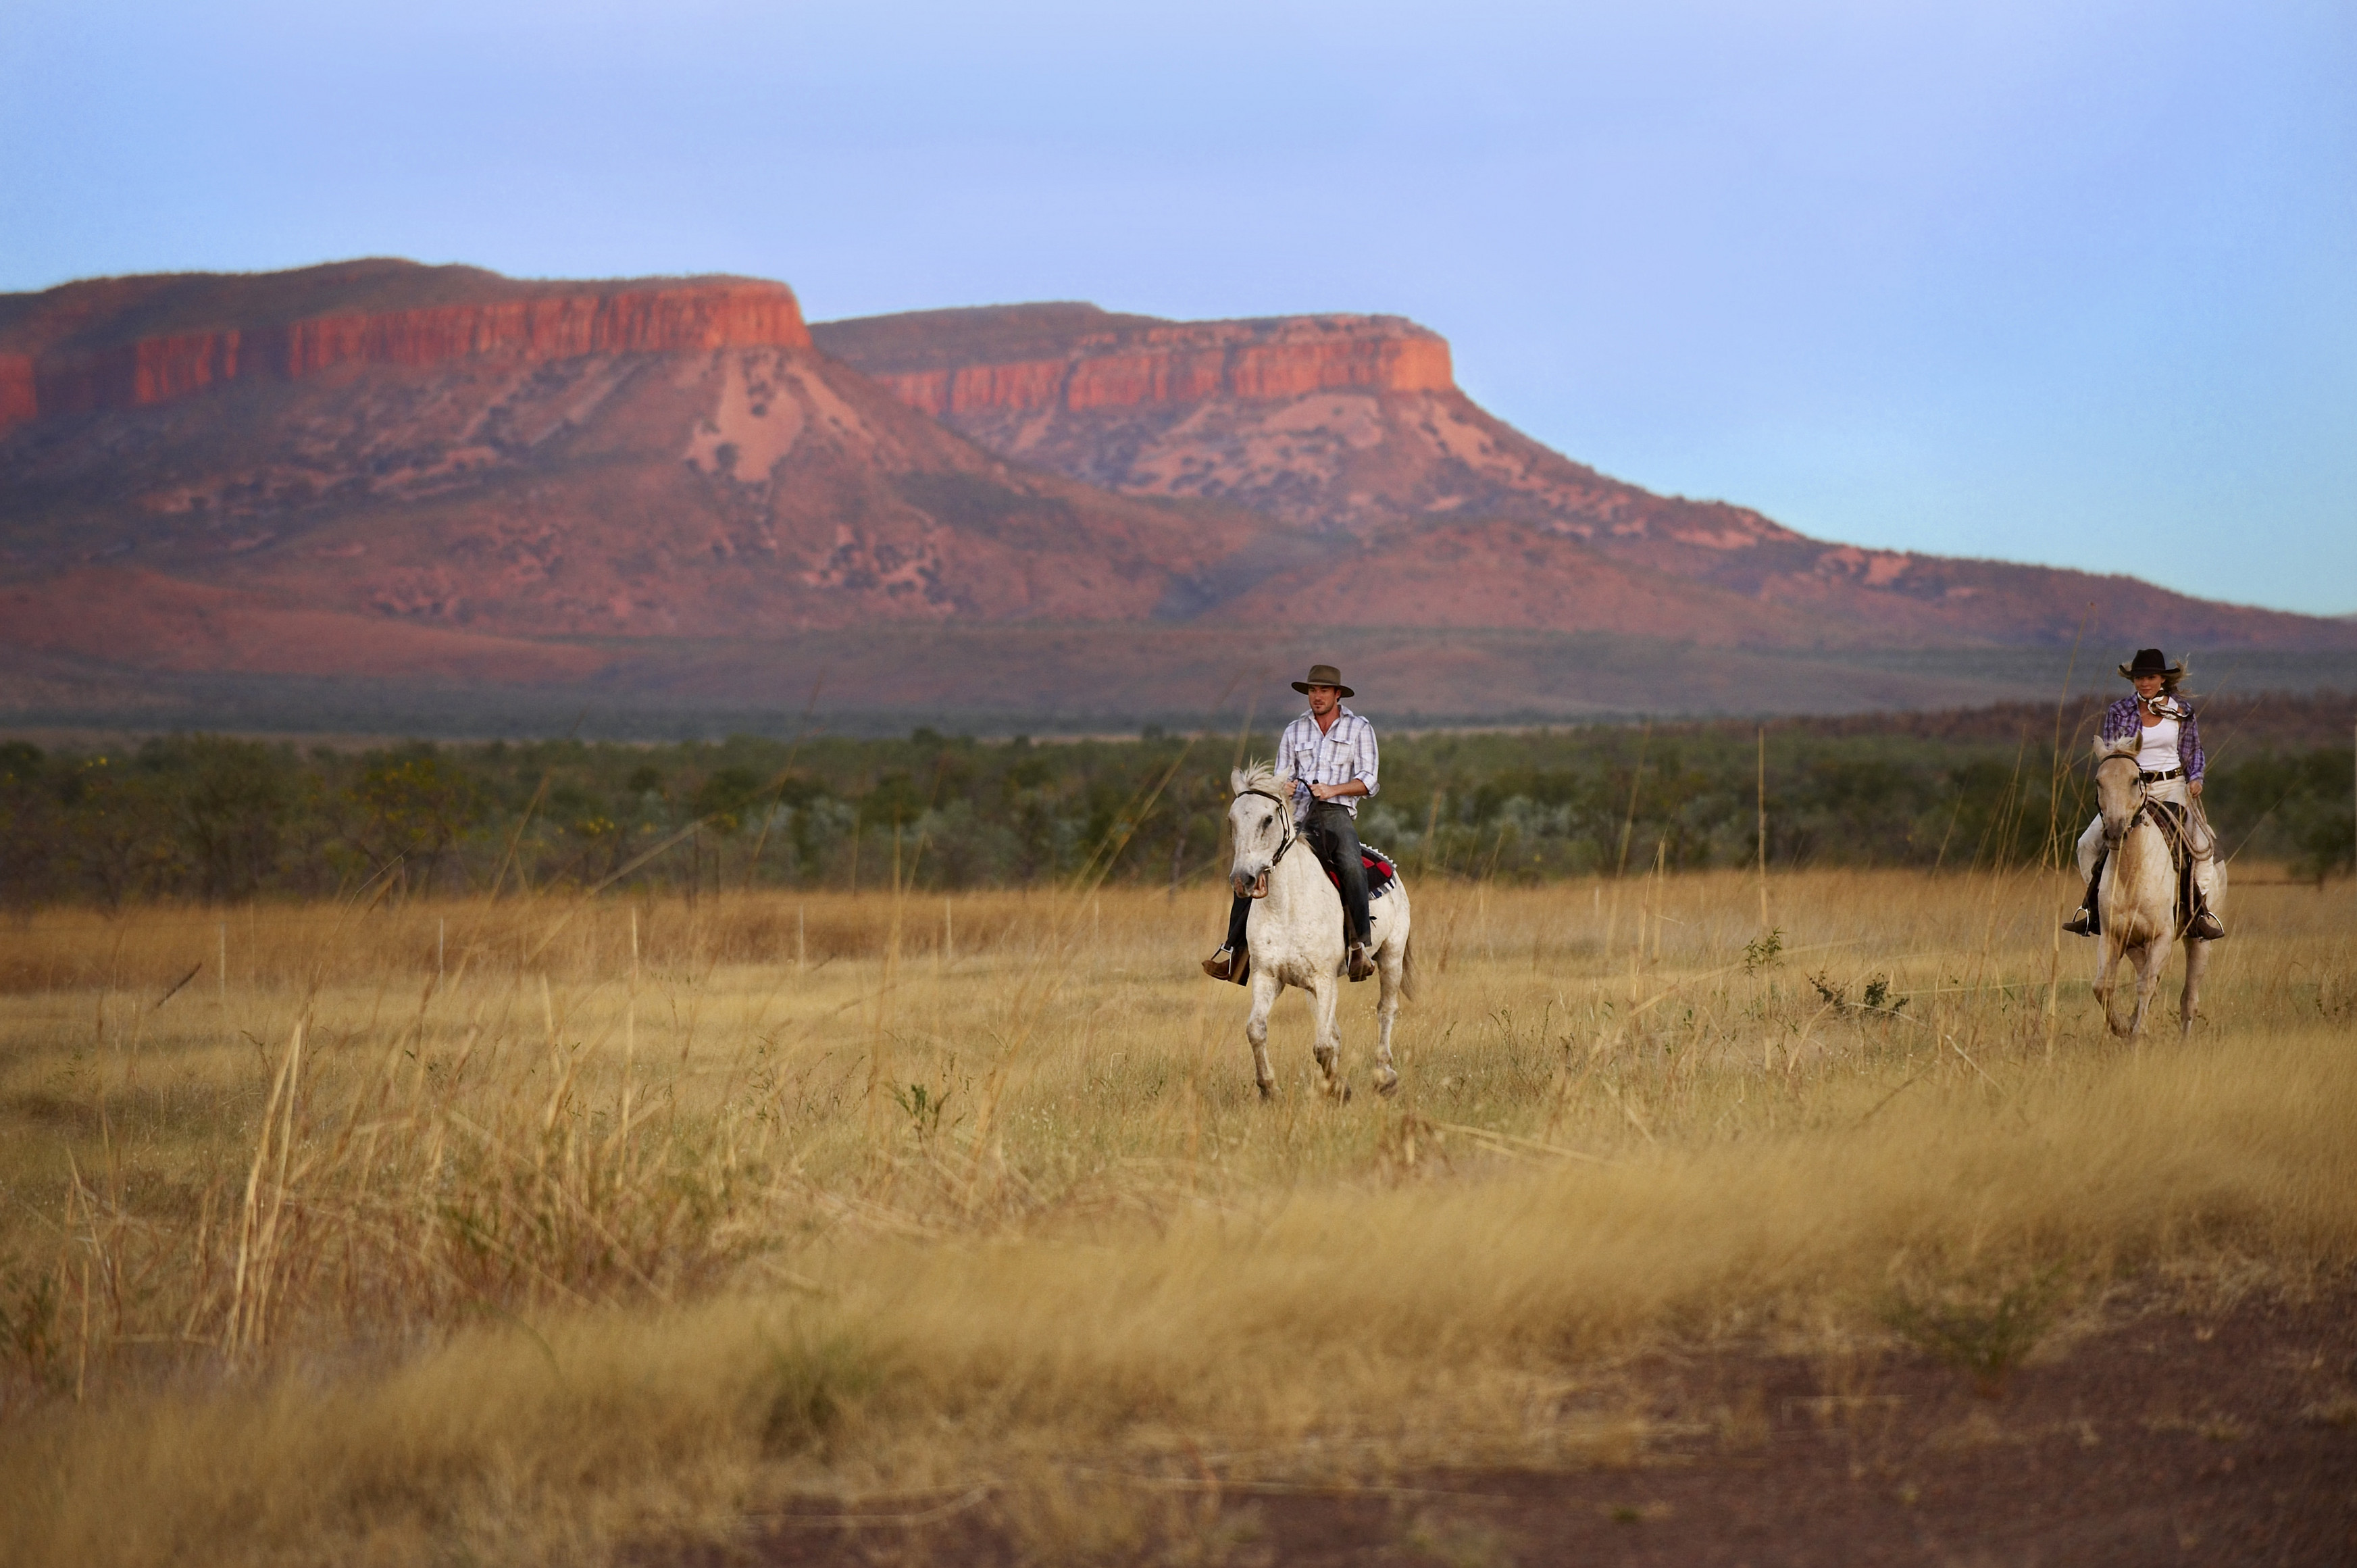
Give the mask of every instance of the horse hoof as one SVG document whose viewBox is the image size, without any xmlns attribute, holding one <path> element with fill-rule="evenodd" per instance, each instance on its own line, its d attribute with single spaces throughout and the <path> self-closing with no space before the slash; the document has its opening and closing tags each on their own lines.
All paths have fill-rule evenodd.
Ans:
<svg viewBox="0 0 2357 1568">
<path fill-rule="evenodd" d="M 1274 1100 L 1275 1096 L 1274 1084 L 1269 1081 L 1260 1081 L 1256 1084 L 1260 1099 L 1264 1101 L 1269 1101 Z"/>
<path fill-rule="evenodd" d="M 1394 1069 L 1387 1067 L 1379 1067 L 1375 1074 L 1375 1087 L 1378 1093 L 1387 1098 L 1395 1093 L 1399 1081 L 1399 1075 Z"/>
<path fill-rule="evenodd" d="M 1337 1086 L 1333 1095 L 1339 1102 L 1346 1104 L 1350 1102 L 1353 1095 L 1352 1086 L 1346 1081 Z"/>
</svg>

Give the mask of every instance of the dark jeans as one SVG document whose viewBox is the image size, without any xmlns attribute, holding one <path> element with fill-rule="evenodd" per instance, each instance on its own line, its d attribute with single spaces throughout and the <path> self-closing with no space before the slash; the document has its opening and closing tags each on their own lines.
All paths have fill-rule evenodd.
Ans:
<svg viewBox="0 0 2357 1568">
<path fill-rule="evenodd" d="M 1325 865 L 1339 875 L 1346 918 L 1346 941 L 1372 942 L 1372 927 L 1366 875 L 1353 816 L 1346 807 L 1330 802 L 1315 802 L 1300 823 L 1300 834 Z M 1225 948 L 1241 952 L 1244 947 L 1251 898 L 1239 897 L 1233 900 Z"/>
</svg>

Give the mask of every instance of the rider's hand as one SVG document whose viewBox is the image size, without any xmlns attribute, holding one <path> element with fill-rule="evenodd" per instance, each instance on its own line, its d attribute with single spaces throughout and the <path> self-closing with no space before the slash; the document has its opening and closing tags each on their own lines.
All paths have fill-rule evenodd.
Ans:
<svg viewBox="0 0 2357 1568">
<path fill-rule="evenodd" d="M 2196 797 L 2201 794 L 2203 786 L 2201 780 L 2194 780 L 2190 785 L 2190 792 Z"/>
</svg>

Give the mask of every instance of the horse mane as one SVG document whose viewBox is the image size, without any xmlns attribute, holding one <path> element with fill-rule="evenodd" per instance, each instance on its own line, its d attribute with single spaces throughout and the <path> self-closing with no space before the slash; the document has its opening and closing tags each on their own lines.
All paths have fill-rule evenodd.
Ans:
<svg viewBox="0 0 2357 1568">
<path fill-rule="evenodd" d="M 1277 788 L 1282 781 L 1270 760 L 1255 758 L 1249 761 L 1243 768 L 1232 770 L 1231 776 L 1232 791 L 1238 796 L 1256 789 L 1273 795 L 1289 807 L 1290 791 Z"/>
</svg>

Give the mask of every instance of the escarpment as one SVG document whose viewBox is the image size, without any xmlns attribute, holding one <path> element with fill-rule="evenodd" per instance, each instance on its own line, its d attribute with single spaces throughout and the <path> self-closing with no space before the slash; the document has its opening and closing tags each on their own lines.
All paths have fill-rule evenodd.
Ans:
<svg viewBox="0 0 2357 1568">
<path fill-rule="evenodd" d="M 1297 525 L 1361 535 L 1397 524 L 1492 516 L 1669 567 L 1796 537 L 1753 510 L 1657 496 L 1569 460 L 1481 410 L 1455 385 L 1447 339 L 1403 317 L 1342 315 L 1188 322 L 1112 313 L 1082 303 L 1056 303 L 915 313 L 814 324 L 815 343 L 987 449 L 1132 495 L 1231 500 Z"/>
<path fill-rule="evenodd" d="M 552 665 L 521 643 L 796 636 L 898 622 L 1148 619 L 1185 583 L 1249 543 L 1264 521 L 1240 509 L 1155 506 L 995 458 L 814 347 L 785 286 L 726 278 L 533 285 L 463 269 L 364 263 L 264 277 L 111 279 L 0 302 L 0 340 L 16 353 L 16 399 L 32 418 L 0 436 L 0 649 L 78 660 L 128 656 L 165 668 L 272 673 L 382 669 L 485 676 L 505 666 L 572 679 L 619 656 L 574 651 Z"/>
<path fill-rule="evenodd" d="M 1584 628 L 1788 644 L 1836 640 L 2067 643 L 2084 607 L 2083 583 L 2069 573 L 1839 545 L 1805 537 L 1746 506 L 1655 493 L 1573 460 L 1484 410 L 1454 384 L 1448 342 L 1401 317 L 1337 315 L 1186 323 L 1061 302 L 910 313 L 813 324 L 813 342 L 987 451 L 1120 493 L 1161 500 L 1238 504 L 1323 543 L 1329 582 L 1352 605 L 1383 605 L 1385 623 Z M 1197 613 L 1291 614 L 1234 573 L 1215 574 L 1172 599 Z M 2263 613 L 2171 603 L 2171 621 L 2222 639 L 2294 635 Z M 1610 366 L 1568 364 L 1565 375 L 1609 375 Z"/>
<path fill-rule="evenodd" d="M 372 260 L 262 276 L 182 274 L 73 283 L 37 295 L 0 296 L 0 430 L 39 417 L 151 406 L 241 379 L 296 380 L 346 364 L 426 367 L 474 356 L 546 361 L 586 355 L 810 346 L 810 336 L 792 292 L 784 284 L 735 277 L 544 283 L 512 280 L 476 269 Z"/>
<path fill-rule="evenodd" d="M 1075 413 L 1192 403 L 1217 398 L 1267 400 L 1340 391 L 1404 393 L 1439 392 L 1454 388 L 1448 347 L 1444 338 L 1399 317 L 1335 315 L 1246 320 L 1174 322 L 1111 315 L 1084 305 L 984 308 L 825 324 L 813 331 L 818 346 L 859 369 L 912 406 L 939 418 L 1050 409 Z"/>
<path fill-rule="evenodd" d="M 104 689 L 129 714 L 163 681 L 409 680 L 438 713 L 448 682 L 645 703 L 650 714 L 704 699 L 748 712 L 802 701 L 822 675 L 829 703 L 928 712 L 959 681 L 950 710 L 1134 712 L 1137 703 L 1211 701 L 1259 661 L 1344 656 L 1435 713 L 1738 705 L 1805 665 L 1841 705 L 1888 705 L 1920 692 L 1951 703 L 1982 690 L 1975 673 L 1908 675 L 1872 650 L 2054 646 L 2101 600 L 2084 635 L 2133 646 L 2155 624 L 2200 647 L 2357 648 L 2357 628 L 2182 598 L 2145 584 L 1810 541 L 1743 507 L 1656 495 L 1575 462 L 1485 412 L 1454 384 L 1448 344 L 1404 318 L 1345 314 L 1189 324 L 1064 304 L 942 311 L 807 327 L 785 285 L 731 277 L 528 283 L 466 268 L 367 261 L 274 274 L 107 278 L 0 298 L 0 694 Z M 175 722 L 213 723 L 242 686 L 197 685 Z M 1623 651 L 1611 696 L 1593 682 L 1598 637 L 1648 639 Z"/>
</svg>

